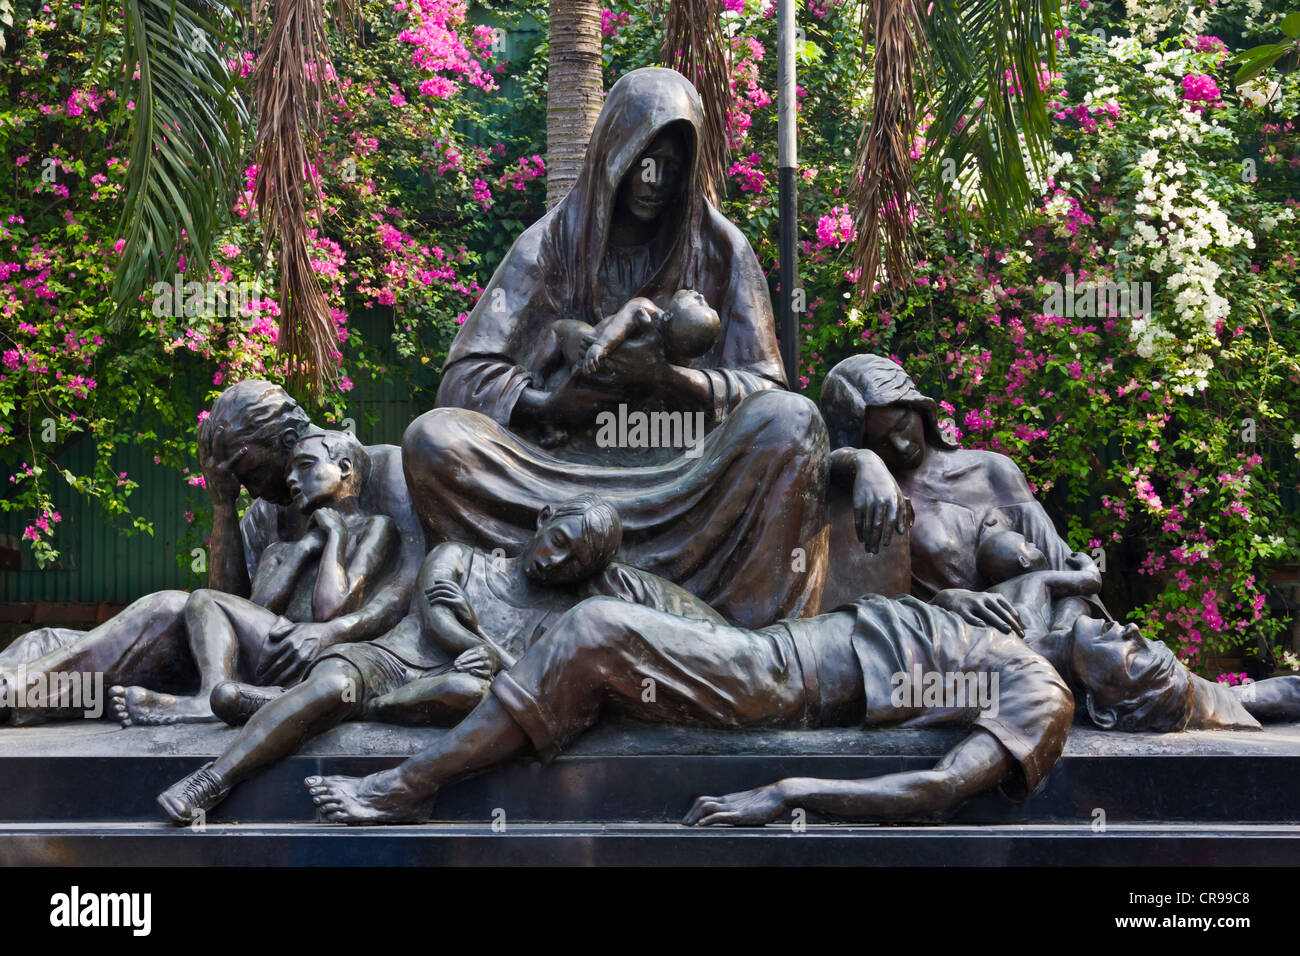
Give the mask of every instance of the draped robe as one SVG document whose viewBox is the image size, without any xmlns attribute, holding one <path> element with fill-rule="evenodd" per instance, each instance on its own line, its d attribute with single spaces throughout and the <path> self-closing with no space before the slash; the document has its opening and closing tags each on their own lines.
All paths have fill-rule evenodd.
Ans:
<svg viewBox="0 0 1300 956">
<path fill-rule="evenodd" d="M 593 134 L 582 173 L 569 195 L 515 241 L 449 350 L 435 409 L 413 422 L 403 442 L 407 479 L 431 547 L 446 539 L 514 554 L 531 534 L 541 508 L 587 490 L 603 495 L 618 509 L 625 531 L 620 560 L 680 584 L 744 627 L 817 613 L 826 568 L 825 463 L 828 447 L 825 427 L 814 404 L 786 391 L 767 284 L 747 239 L 704 198 L 699 178 L 700 100 L 692 84 L 672 70 L 649 68 L 630 72 L 610 89 Z M 692 364 L 710 381 L 702 444 L 690 456 L 677 449 L 596 448 L 593 429 L 563 437 L 557 447 L 541 448 L 541 434 L 511 420 L 524 389 L 546 387 L 549 327 L 560 318 L 596 323 L 636 295 L 661 300 L 682 288 L 696 289 L 720 315 L 720 334 L 711 349 Z M 642 247 L 612 248 L 609 235 L 618 188 L 652 140 L 670 124 L 683 132 L 688 154 L 676 200 L 662 212 L 656 235 Z M 694 415 L 698 408 L 671 395 L 638 396 L 635 392 L 611 399 L 633 411 L 678 411 Z"/>
</svg>

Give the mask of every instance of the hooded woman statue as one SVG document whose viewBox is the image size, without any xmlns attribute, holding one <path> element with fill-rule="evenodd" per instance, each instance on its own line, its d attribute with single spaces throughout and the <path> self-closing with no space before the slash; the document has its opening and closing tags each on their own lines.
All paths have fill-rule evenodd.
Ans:
<svg viewBox="0 0 1300 956">
<path fill-rule="evenodd" d="M 828 373 L 821 390 L 821 408 L 834 450 L 831 456 L 832 552 L 836 559 L 834 578 L 825 595 L 841 600 L 846 593 L 908 593 L 959 612 L 972 623 L 1002 626 L 1016 612 L 1003 597 L 985 591 L 993 582 L 982 577 L 977 564 L 977 549 L 984 535 L 1001 531 L 1015 531 L 1044 553 L 1052 569 L 1066 570 L 1073 555 L 1013 459 L 997 452 L 960 448 L 945 438 L 939 426 L 937 402 L 923 394 L 902 367 L 883 355 L 861 354 L 843 360 Z M 892 548 L 887 565 L 872 566 L 869 572 L 891 571 L 887 585 L 877 580 L 843 580 L 856 570 L 839 558 L 845 522 L 837 520 L 835 503 L 844 499 L 840 486 L 854 486 L 853 511 L 871 517 L 857 528 L 869 554 Z M 1071 605 L 1071 610 L 1107 616 L 1099 598 L 1089 597 Z M 893 503 L 901 498 L 908 515 L 904 520 Z M 900 567 L 910 569 L 910 579 L 897 577 Z"/>
<path fill-rule="evenodd" d="M 515 241 L 449 350 L 435 409 L 414 421 L 403 438 L 406 476 L 431 546 L 449 539 L 489 550 L 517 551 L 532 532 L 541 507 L 583 492 L 595 492 L 618 507 L 625 531 L 622 560 L 678 583 L 707 601 L 734 623 L 752 627 L 817 612 L 826 565 L 825 479 L 827 436 L 815 404 L 785 390 L 767 283 L 747 239 L 702 194 L 699 158 L 702 106 L 691 82 L 670 69 L 646 68 L 627 74 L 610 89 L 592 135 L 583 170 L 571 193 Z M 590 376 L 556 357 L 556 325 L 597 324 L 637 298 L 662 309 L 681 290 L 697 291 L 717 317 L 717 338 L 692 362 L 673 364 L 659 335 L 629 335 Z"/>
</svg>

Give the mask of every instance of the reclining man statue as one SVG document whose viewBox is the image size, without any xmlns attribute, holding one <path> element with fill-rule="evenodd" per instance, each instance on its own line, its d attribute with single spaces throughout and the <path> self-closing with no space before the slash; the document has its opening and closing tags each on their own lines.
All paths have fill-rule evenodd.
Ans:
<svg viewBox="0 0 1300 956">
<path fill-rule="evenodd" d="M 901 723 L 941 708 L 949 720 L 971 722 L 973 731 L 932 770 L 859 781 L 785 781 L 752 795 L 700 799 L 685 822 L 764 823 L 794 806 L 854 820 L 932 820 L 948 815 L 974 794 L 1002 783 L 1015 792 L 1033 792 L 1059 757 L 1071 723 L 1074 697 L 1050 664 L 1014 635 L 968 623 L 953 613 L 913 599 L 870 596 L 835 612 L 752 630 L 684 618 L 603 598 L 587 599 L 565 615 L 508 669 L 497 674 L 487 695 L 474 711 L 430 748 L 393 769 L 359 779 L 338 776 L 306 778 L 309 791 L 324 820 L 357 824 L 419 822 L 429 819 L 438 790 L 453 780 L 523 754 L 553 755 L 609 711 L 651 722 L 724 728 L 858 726 Z M 995 693 L 975 700 L 931 701 L 911 685 L 936 675 L 950 687 L 991 686 Z"/>
<path fill-rule="evenodd" d="M 215 807 L 234 787 L 260 769 L 296 751 L 305 740 L 346 720 L 365 719 L 407 724 L 451 725 L 469 713 L 486 695 L 491 677 L 514 661 L 566 611 L 588 596 L 603 595 L 703 622 L 725 623 L 721 616 L 684 589 L 651 574 L 612 561 L 623 537 L 618 513 L 608 502 L 590 493 L 542 510 L 537 529 L 521 554 L 508 560 L 449 541 L 432 550 L 421 569 L 419 609 L 383 638 L 331 648 L 315 664 L 303 682 L 285 691 L 229 682 L 218 686 L 212 695 L 212 710 L 232 723 L 249 722 L 220 757 L 177 782 L 159 797 L 159 805 L 175 823 L 188 823 Z"/>
<path fill-rule="evenodd" d="M 1252 718 L 1187 671 L 1165 645 L 1143 639 L 1135 627 L 1079 615 L 1067 632 L 1053 632 L 1056 667 L 1014 633 L 970 623 L 951 612 L 908 596 L 892 599 L 872 595 L 831 613 L 752 630 L 696 622 L 599 598 L 583 601 L 491 684 L 491 693 L 468 717 L 432 747 L 391 770 L 360 778 L 307 777 L 308 790 L 324 820 L 356 824 L 418 822 L 429 819 L 439 789 L 456 779 L 530 752 L 549 758 L 595 722 L 606 709 L 642 720 L 724 728 L 970 723 L 972 731 L 932 769 L 859 780 L 786 779 L 747 792 L 698 798 L 683 820 L 688 824 L 763 824 L 799 807 L 832 819 L 863 821 L 931 821 L 945 818 L 976 794 L 998 785 L 1014 795 L 1032 793 L 1060 756 L 1073 716 L 1074 695 L 1056 666 L 1085 699 L 1091 721 L 1106 729 L 1157 731 L 1244 726 Z M 1277 711 L 1294 690 L 1288 682 L 1265 705 Z M 643 694 L 648 679 L 656 693 Z"/>
<path fill-rule="evenodd" d="M 113 618 L 88 632 L 43 627 L 20 637 L 0 654 L 0 682 L 26 681 L 51 687 L 53 682 L 33 679 L 50 674 L 102 673 L 105 685 L 143 685 L 155 690 L 192 691 L 200 682 L 187 622 L 201 613 L 215 591 L 248 597 L 263 557 L 275 542 L 300 540 L 308 529 L 308 517 L 293 505 L 286 480 L 290 454 L 299 438 L 315 429 L 301 408 L 283 389 L 267 381 L 247 380 L 223 390 L 198 430 L 199 459 L 214 511 L 208 559 L 208 589 L 193 596 L 183 591 L 162 591 L 140 598 Z M 400 448 L 389 445 L 368 446 L 358 505 L 361 512 L 391 518 L 400 542 L 383 577 L 369 582 L 364 603 L 324 621 L 303 620 L 278 636 L 283 672 L 270 675 L 286 682 L 297 679 L 320 652 L 332 645 L 379 636 L 394 627 L 408 611 L 415 581 L 426 550 L 423 534 L 413 510 L 402 469 Z M 57 699 L 45 700 L 28 694 L 22 707 L 0 708 L 0 720 L 19 725 L 83 716 Z M 254 499 L 241 518 L 237 509 L 241 486 Z M 168 719 L 161 706 L 148 716 Z M 211 721 L 211 713 L 188 715 Z M 142 710 L 136 715 L 141 722 L 149 719 Z"/>
<path fill-rule="evenodd" d="M 1016 610 L 1026 643 L 1049 660 L 1074 691 L 1079 702 L 1078 716 L 1105 730 L 1164 732 L 1187 730 L 1258 730 L 1261 722 L 1300 721 L 1300 676 L 1286 676 L 1231 686 L 1204 679 L 1190 671 L 1164 644 L 1145 640 L 1136 624 L 1110 626 L 1105 620 L 1088 618 L 1088 607 L 1079 600 L 1083 595 L 1098 593 L 1102 574 L 1088 556 L 1077 552 L 1067 559 L 1067 571 L 1053 570 L 1045 554 L 1019 533 L 996 527 L 982 537 L 977 553 L 980 573 L 994 583 L 988 590 L 1005 596 Z M 1115 702 L 1139 698 L 1148 670 L 1167 670 L 1168 676 L 1157 681 L 1167 685 L 1169 694 L 1183 702 L 1181 707 L 1138 708 L 1114 707 Z M 1122 660 L 1123 666 L 1107 670 L 1089 663 L 1098 654 Z M 1079 673 L 1092 674 L 1088 687 L 1080 686 Z M 1116 642 L 1116 648 L 1094 647 Z"/>
</svg>

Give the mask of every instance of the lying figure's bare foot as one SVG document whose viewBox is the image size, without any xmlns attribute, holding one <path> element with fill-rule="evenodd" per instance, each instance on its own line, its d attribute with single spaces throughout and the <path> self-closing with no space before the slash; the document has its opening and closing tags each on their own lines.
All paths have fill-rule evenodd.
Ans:
<svg viewBox="0 0 1300 956">
<path fill-rule="evenodd" d="M 134 726 L 167 725 L 181 723 L 214 722 L 218 719 L 213 713 L 206 694 L 194 697 L 177 696 L 151 691 L 142 687 L 113 686 L 110 690 L 111 711 L 123 727 Z"/>
<path fill-rule="evenodd" d="M 305 779 L 305 783 L 321 817 L 328 822 L 352 824 L 394 824 L 427 822 L 431 815 L 436 794 L 425 797 L 417 797 L 410 793 L 401 781 L 397 770 L 390 770 L 359 778 L 340 776 L 313 776 Z"/>
<path fill-rule="evenodd" d="M 281 687 L 263 687 L 235 681 L 223 681 L 214 688 L 209 699 L 210 706 L 216 717 L 232 726 L 239 726 L 244 724 L 264 706 L 284 694 L 285 689 Z"/>
<path fill-rule="evenodd" d="M 167 816 L 177 825 L 187 825 L 201 819 L 227 796 L 231 789 L 211 769 L 214 764 L 210 762 L 183 778 L 159 795 L 157 802 Z"/>
</svg>

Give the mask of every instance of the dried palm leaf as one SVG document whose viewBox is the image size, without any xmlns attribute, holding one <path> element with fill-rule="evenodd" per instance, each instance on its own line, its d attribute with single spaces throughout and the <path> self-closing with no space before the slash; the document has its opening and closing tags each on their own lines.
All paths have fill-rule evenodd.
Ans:
<svg viewBox="0 0 1300 956">
<path fill-rule="evenodd" d="M 700 94 L 704 111 L 704 124 L 701 147 L 701 182 L 710 201 L 717 205 L 726 172 L 729 149 L 727 126 L 732 99 L 727 52 L 727 40 L 723 33 L 722 0 L 671 0 L 667 9 L 660 59 L 663 64 L 678 71 L 691 80 Z"/>
<path fill-rule="evenodd" d="M 279 238 L 280 351 L 288 357 L 293 376 L 317 393 L 336 376 L 334 329 L 328 301 L 313 269 L 308 238 L 308 190 L 318 224 L 324 220 L 321 183 L 313 170 L 324 120 L 326 95 L 336 84 L 328 43 L 326 0 L 264 0 L 257 0 L 253 8 L 253 23 L 264 26 L 265 34 L 254 78 L 254 99 L 257 115 L 255 202 L 264 231 L 264 257 L 274 239 Z M 355 17 L 355 8 L 342 5 L 340 18 Z"/>
<path fill-rule="evenodd" d="M 914 0 L 873 0 L 862 9 L 863 52 L 874 41 L 872 115 L 859 139 L 857 157 L 849 188 L 857 233 L 852 262 L 858 274 L 859 287 L 869 293 L 882 266 L 891 280 L 907 275 L 913 238 L 910 215 L 914 200 L 912 142 L 917 120 L 914 87 L 919 50 L 917 37 L 923 32 Z"/>
</svg>

